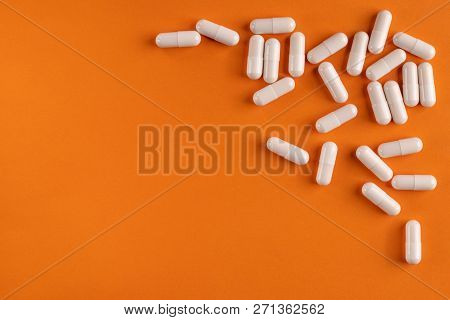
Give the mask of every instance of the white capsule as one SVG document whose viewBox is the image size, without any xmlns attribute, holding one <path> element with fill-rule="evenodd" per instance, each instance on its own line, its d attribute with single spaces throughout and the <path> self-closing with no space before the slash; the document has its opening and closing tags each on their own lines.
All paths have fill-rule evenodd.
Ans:
<svg viewBox="0 0 450 320">
<path fill-rule="evenodd" d="M 393 43 L 400 48 L 425 60 L 429 60 L 433 58 L 436 52 L 433 46 L 419 39 L 413 37 L 403 32 L 399 32 L 394 35 L 393 39 Z"/>
<path fill-rule="evenodd" d="M 364 64 L 366 55 L 369 37 L 366 32 L 357 32 L 354 37 L 346 68 L 348 74 L 355 76 L 360 75 L 363 69 Z"/>
<path fill-rule="evenodd" d="M 403 98 L 406 106 L 412 107 L 416 106 L 419 102 L 419 92 L 418 73 L 418 69 L 416 64 L 412 62 L 406 62 L 402 68 L 403 92 Z"/>
<path fill-rule="evenodd" d="M 419 222 L 415 220 L 411 220 L 406 223 L 405 227 L 406 231 L 405 250 L 405 259 L 408 264 L 419 264 L 421 260 L 422 256 L 421 233 L 421 227 Z"/>
<path fill-rule="evenodd" d="M 232 30 L 225 27 L 204 19 L 197 21 L 196 30 L 202 35 L 212 39 L 223 44 L 230 46 L 234 46 L 238 44 L 239 40 L 239 34 Z"/>
<path fill-rule="evenodd" d="M 322 185 L 329 185 L 331 181 L 335 164 L 338 149 L 337 145 L 333 142 L 327 142 L 322 145 L 317 174 L 316 179 L 317 184 Z"/>
<path fill-rule="evenodd" d="M 362 194 L 374 204 L 390 216 L 394 216 L 399 214 L 401 210 L 401 206 L 392 198 L 385 192 L 375 184 L 371 182 L 363 184 L 362 190 Z"/>
<path fill-rule="evenodd" d="M 396 81 L 387 81 L 384 85 L 384 90 L 386 98 L 394 123 L 399 124 L 403 124 L 407 122 L 408 118 L 399 85 Z"/>
<path fill-rule="evenodd" d="M 391 120 L 391 115 L 387 101 L 384 94 L 383 89 L 380 83 L 376 81 L 373 81 L 368 84 L 367 88 L 371 104 L 375 117 L 377 123 L 381 125 L 387 125 Z"/>
<path fill-rule="evenodd" d="M 286 77 L 272 84 L 267 86 L 256 92 L 253 96 L 253 100 L 255 104 L 259 106 L 263 106 L 277 99 L 287 93 L 291 91 L 295 88 L 295 82 L 291 77 Z"/>
<path fill-rule="evenodd" d="M 370 38 L 368 46 L 368 50 L 373 54 L 378 54 L 382 52 L 384 48 L 392 19 L 392 14 L 387 10 L 383 10 L 378 13 L 376 19 Z"/>
<path fill-rule="evenodd" d="M 267 142 L 267 148 L 278 155 L 283 157 L 286 159 L 299 165 L 305 165 L 309 160 L 309 156 L 308 152 L 296 146 L 282 140 L 276 137 L 270 137 Z"/>
<path fill-rule="evenodd" d="M 406 53 L 401 49 L 396 49 L 390 53 L 374 63 L 366 69 L 366 75 L 368 79 L 374 81 L 378 80 L 387 74 L 406 60 Z"/>
<path fill-rule="evenodd" d="M 156 45 L 161 48 L 185 47 L 191 47 L 198 46 L 201 41 L 201 37 L 199 33 L 195 31 L 177 31 L 179 32 L 162 33 L 158 34 L 155 40 Z"/>
<path fill-rule="evenodd" d="M 290 37 L 289 63 L 289 74 L 293 77 L 299 77 L 304 74 L 305 58 L 305 36 L 300 32 L 294 32 Z"/>
<path fill-rule="evenodd" d="M 315 127 L 319 133 L 326 133 L 338 127 L 352 119 L 356 117 L 358 110 L 356 106 L 352 104 L 347 105 L 342 107 L 322 117 L 316 121 Z"/>
<path fill-rule="evenodd" d="M 258 79 L 262 76 L 263 68 L 263 62 L 264 42 L 264 38 L 259 35 L 253 35 L 249 41 L 249 47 L 247 63 L 247 75 L 250 79 L 254 80 Z"/>
<path fill-rule="evenodd" d="M 272 34 L 291 33 L 295 29 L 296 25 L 295 20 L 290 17 L 279 17 L 277 18 L 255 19 L 250 23 L 250 30 L 255 34 Z"/>
<path fill-rule="evenodd" d="M 270 83 L 277 81 L 278 77 L 279 66 L 280 54 L 280 43 L 276 38 L 272 38 L 265 41 L 264 56 L 264 65 L 263 78 L 265 82 Z"/>
<path fill-rule="evenodd" d="M 378 154 L 383 158 L 388 158 L 398 156 L 402 156 L 416 153 L 420 152 L 423 148 L 423 144 L 421 139 L 417 137 L 401 139 L 400 140 L 383 143 L 379 145 L 378 150 Z"/>
<path fill-rule="evenodd" d="M 425 107 L 432 107 L 436 102 L 436 96 L 434 80 L 433 69 L 431 64 L 427 62 L 419 64 L 418 69 L 419 90 L 420 96 L 420 104 Z"/>
<path fill-rule="evenodd" d="M 328 38 L 321 43 L 317 46 L 310 50 L 307 55 L 307 58 L 310 63 L 315 64 L 319 63 L 346 46 L 348 42 L 347 36 L 343 33 L 337 33 L 332 36 Z"/>
<path fill-rule="evenodd" d="M 318 71 L 321 77 L 332 96 L 335 101 L 339 103 L 345 102 L 348 98 L 348 93 L 341 80 L 333 65 L 329 62 L 324 62 L 319 65 Z"/>
<path fill-rule="evenodd" d="M 357 148 L 356 153 L 357 158 L 373 173 L 382 181 L 385 182 L 389 181 L 393 175 L 393 171 L 372 149 L 367 146 L 361 146 Z"/>
<path fill-rule="evenodd" d="M 437 181 L 435 177 L 431 175 L 395 175 L 391 182 L 392 187 L 397 190 L 421 191 L 430 190 L 434 190 L 437 184 Z"/>
</svg>

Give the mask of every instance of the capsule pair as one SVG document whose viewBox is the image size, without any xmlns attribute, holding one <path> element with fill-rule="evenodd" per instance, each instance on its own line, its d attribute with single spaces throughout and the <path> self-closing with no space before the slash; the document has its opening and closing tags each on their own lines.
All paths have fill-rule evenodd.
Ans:
<svg viewBox="0 0 450 320">
<path fill-rule="evenodd" d="M 374 81 L 369 83 L 367 88 L 371 104 L 377 123 L 383 125 L 387 125 L 392 119 L 397 124 L 404 124 L 408 119 L 406 109 L 403 100 L 399 85 L 394 81 L 387 81 L 384 86 L 384 92 L 380 82 Z"/>
<path fill-rule="evenodd" d="M 255 35 L 250 38 L 249 45 L 249 49 L 247 63 L 247 76 L 253 80 L 259 79 L 263 74 L 264 81 L 268 83 L 274 83 L 278 78 L 280 54 L 280 42 L 274 38 L 268 39 L 264 44 L 264 38 L 259 35 Z"/>
<path fill-rule="evenodd" d="M 403 89 L 403 95 L 405 104 L 410 107 L 414 107 L 420 102 L 421 105 L 425 107 L 431 107 L 435 105 L 436 101 L 436 96 L 434 80 L 433 69 L 431 64 L 427 62 L 421 63 L 418 68 L 414 62 L 407 62 L 402 66 Z"/>
</svg>

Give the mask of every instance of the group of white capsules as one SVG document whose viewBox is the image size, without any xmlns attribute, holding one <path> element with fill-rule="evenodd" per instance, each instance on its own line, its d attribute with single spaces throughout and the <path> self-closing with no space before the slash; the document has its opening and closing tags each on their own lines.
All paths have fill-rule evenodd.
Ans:
<svg viewBox="0 0 450 320">
<path fill-rule="evenodd" d="M 435 55 L 434 47 L 405 33 L 399 32 L 394 35 L 393 44 L 399 47 L 371 65 L 366 70 L 366 77 L 370 80 L 367 89 L 376 122 L 381 125 L 386 125 L 392 121 L 397 124 L 404 124 L 408 119 L 405 105 L 412 108 L 420 103 L 423 107 L 432 107 L 436 102 L 436 98 L 432 65 L 425 61 L 418 66 L 412 62 L 407 62 L 402 66 L 403 96 L 397 81 L 387 81 L 383 86 L 377 81 L 406 61 L 406 51 L 425 60 L 431 60 Z M 295 88 L 295 80 L 289 76 L 278 81 L 280 53 L 280 42 L 274 38 L 264 39 L 260 34 L 269 34 L 292 33 L 296 27 L 294 19 L 287 17 L 276 18 L 256 19 L 250 23 L 250 29 L 254 35 L 250 38 L 247 63 L 247 76 L 254 81 L 262 77 L 269 85 L 254 93 L 253 100 L 256 105 L 263 106 L 281 97 Z M 400 156 L 416 153 L 422 150 L 423 144 L 420 138 L 414 137 L 383 143 L 378 148 L 378 156 L 369 146 L 359 146 L 356 151 L 356 157 L 378 178 L 384 182 L 391 180 L 392 188 L 399 190 L 433 190 L 438 183 L 433 175 L 393 175 L 393 171 L 381 158 Z M 344 104 L 348 99 L 348 93 L 335 68 L 330 62 L 323 61 L 346 46 L 348 42 L 347 36 L 341 32 L 333 35 L 309 51 L 306 56 L 309 63 L 318 65 L 318 72 L 335 102 Z M 366 32 L 357 32 L 354 36 L 346 70 L 349 75 L 358 76 L 362 73 L 367 51 L 375 55 L 383 52 L 393 15 L 386 9 L 378 13 L 370 38 Z M 202 35 L 229 46 L 235 46 L 239 41 L 239 35 L 235 31 L 206 20 L 199 20 L 196 25 L 196 31 L 183 31 L 159 34 L 156 38 L 156 45 L 161 48 L 174 47 L 193 47 L 200 43 Z M 357 116 L 358 111 L 355 105 L 347 104 L 317 120 L 315 127 L 319 133 L 326 133 L 337 128 Z M 332 179 L 338 148 L 334 142 L 325 142 L 322 146 L 317 170 L 316 181 L 319 185 L 329 185 Z M 401 209 L 400 205 L 378 186 L 370 181 L 362 186 L 362 195 L 390 216 L 398 215 Z M 289 58 L 289 74 L 293 77 L 303 76 L 305 66 L 305 35 L 300 32 L 293 32 L 290 37 Z M 421 227 L 419 221 L 411 220 L 406 223 L 405 259 L 410 264 L 418 264 L 422 258 L 421 241 Z M 309 160 L 308 152 L 276 137 L 270 137 L 267 142 L 267 149 L 299 165 L 305 165 Z"/>
</svg>

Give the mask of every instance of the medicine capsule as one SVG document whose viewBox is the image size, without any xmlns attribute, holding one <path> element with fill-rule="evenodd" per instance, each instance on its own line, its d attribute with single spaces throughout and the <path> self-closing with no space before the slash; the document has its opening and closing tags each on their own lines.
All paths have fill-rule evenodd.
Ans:
<svg viewBox="0 0 450 320">
<path fill-rule="evenodd" d="M 407 62 L 402 66 L 403 89 L 403 98 L 406 106 L 412 107 L 416 106 L 419 102 L 419 92 L 418 73 L 418 69 L 416 64 L 412 62 Z"/>
<path fill-rule="evenodd" d="M 401 139 L 400 140 L 383 143 L 379 145 L 378 150 L 378 154 L 383 158 L 388 158 L 398 156 L 402 156 L 416 153 L 420 152 L 423 148 L 423 144 L 421 139 L 417 137 Z"/>
<path fill-rule="evenodd" d="M 300 32 L 294 32 L 290 37 L 289 63 L 289 74 L 293 77 L 299 77 L 304 74 L 305 58 L 305 36 Z"/>
<path fill-rule="evenodd" d="M 378 13 L 376 19 L 370 38 L 368 46 L 368 50 L 373 54 L 378 54 L 382 52 L 384 48 L 392 19 L 392 14 L 387 10 L 383 10 Z"/>
<path fill-rule="evenodd" d="M 249 41 L 249 47 L 247 63 L 247 75 L 250 79 L 254 80 L 258 79 L 262 76 L 263 70 L 263 62 L 264 42 L 264 38 L 259 35 L 253 35 Z"/>
<path fill-rule="evenodd" d="M 368 45 L 369 37 L 366 32 L 357 32 L 354 37 L 346 68 L 347 73 L 353 76 L 360 75 L 363 69 L 364 64 Z"/>
<path fill-rule="evenodd" d="M 162 33 L 158 34 L 155 40 L 156 45 L 160 48 L 188 47 L 193 47 L 199 45 L 201 41 L 201 37 L 199 33 L 195 31 L 177 31 L 179 32 Z"/>
<path fill-rule="evenodd" d="M 423 41 L 413 37 L 403 32 L 399 32 L 394 35 L 393 39 L 393 43 L 400 48 L 404 50 L 425 60 L 429 60 L 433 58 L 436 52 L 433 46 Z"/>
<path fill-rule="evenodd" d="M 430 190 L 434 190 L 437 184 L 437 181 L 435 177 L 431 175 L 395 175 L 391 182 L 392 187 L 397 190 L 421 191 Z"/>
<path fill-rule="evenodd" d="M 280 43 L 276 38 L 272 38 L 265 41 L 264 58 L 264 67 L 263 78 L 265 82 L 270 83 L 277 81 L 278 77 L 279 66 L 280 54 Z"/>
<path fill-rule="evenodd" d="M 319 63 L 346 46 L 348 42 L 347 36 L 343 33 L 337 33 L 332 36 L 328 38 L 321 43 L 317 46 L 310 50 L 307 55 L 307 58 L 310 63 L 315 64 Z"/>
<path fill-rule="evenodd" d="M 322 117 L 316 121 L 315 127 L 319 133 L 326 133 L 338 127 L 352 119 L 356 117 L 358 110 L 356 106 L 352 104 L 347 105 L 342 107 Z"/>
<path fill-rule="evenodd" d="M 272 84 L 267 86 L 256 92 L 253 96 L 253 100 L 255 104 L 259 106 L 263 106 L 277 99 L 287 93 L 291 91 L 295 88 L 295 82 L 291 77 L 286 77 Z"/>
<path fill-rule="evenodd" d="M 309 160 L 309 156 L 308 152 L 296 146 L 282 140 L 276 137 L 270 137 L 267 142 L 267 148 L 278 155 L 283 157 L 286 159 L 299 165 L 305 165 Z"/>
<path fill-rule="evenodd" d="M 427 62 L 419 64 L 418 69 L 419 90 L 420 96 L 420 104 L 425 107 L 432 107 L 436 102 L 436 97 L 434 80 L 433 69 L 431 64 Z"/>
<path fill-rule="evenodd" d="M 290 17 L 279 17 L 277 18 L 255 19 L 250 23 L 250 30 L 255 34 L 270 34 L 291 33 L 295 29 L 296 23 L 294 19 Z"/>
<path fill-rule="evenodd" d="M 384 90 L 386 98 L 394 123 L 399 124 L 403 124 L 407 122 L 408 118 L 399 85 L 396 81 L 387 81 L 384 85 Z"/>
<path fill-rule="evenodd" d="M 422 256 L 421 233 L 421 227 L 419 222 L 415 220 L 411 220 L 406 223 L 405 227 L 406 231 L 405 250 L 405 259 L 407 263 L 412 264 L 419 264 L 421 260 Z"/>
<path fill-rule="evenodd" d="M 373 173 L 382 181 L 385 182 L 389 181 L 393 177 L 393 172 L 391 168 L 374 152 L 367 146 L 359 146 L 356 151 L 356 157 Z"/>
<path fill-rule="evenodd" d="M 196 25 L 196 29 L 200 34 L 212 39 L 223 44 L 230 46 L 234 46 L 238 44 L 239 40 L 239 34 L 232 30 L 225 27 L 204 19 L 198 21 Z"/>
<path fill-rule="evenodd" d="M 338 150 L 337 145 L 333 142 L 327 142 L 322 145 L 317 174 L 316 179 L 317 184 L 322 185 L 329 185 L 331 181 L 332 177 Z"/>
<path fill-rule="evenodd" d="M 363 184 L 362 190 L 362 194 L 369 200 L 390 216 L 394 216 L 399 214 L 401 210 L 401 206 L 392 198 L 385 192 L 375 184 L 371 182 Z"/>
<path fill-rule="evenodd" d="M 331 94 L 333 98 L 336 102 L 341 103 L 345 102 L 348 98 L 348 93 L 341 80 L 333 65 L 329 62 L 324 62 L 319 65 L 318 70 L 319 73 L 326 86 Z"/>
<path fill-rule="evenodd" d="M 373 81 L 368 84 L 367 88 L 371 104 L 375 117 L 377 123 L 381 125 L 387 125 L 391 120 L 391 114 L 388 105 L 387 101 L 384 94 L 383 89 L 380 83 L 376 81 Z"/>
<path fill-rule="evenodd" d="M 374 63 L 366 69 L 366 75 L 369 80 L 375 81 L 381 78 L 387 74 L 406 60 L 406 53 L 401 49 L 396 49 L 390 53 Z"/>
</svg>

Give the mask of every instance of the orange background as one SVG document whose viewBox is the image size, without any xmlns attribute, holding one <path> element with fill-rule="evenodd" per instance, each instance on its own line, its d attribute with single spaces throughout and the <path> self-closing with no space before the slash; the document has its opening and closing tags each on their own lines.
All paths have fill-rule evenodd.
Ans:
<svg viewBox="0 0 450 320">
<path fill-rule="evenodd" d="M 30 1 L 8 0 L 0 5 L 1 135 L 0 296 L 13 299 L 428 299 L 440 299 L 450 295 L 450 219 L 448 201 L 449 128 L 448 55 L 449 8 L 441 1 L 341 1 L 333 5 L 326 1 L 219 1 L 215 3 L 184 1 Z M 305 36 L 307 51 L 334 32 L 344 31 L 349 37 L 349 45 L 329 59 L 339 71 L 344 69 L 354 32 L 371 30 L 377 10 L 389 9 L 394 14 L 389 36 L 403 30 L 434 45 L 437 51 L 433 64 L 438 102 L 431 110 L 420 106 L 408 110 L 409 120 L 405 125 L 378 126 L 374 120 L 366 92 L 367 78 L 341 75 L 352 102 L 360 108 L 357 119 L 326 135 L 314 131 L 304 147 L 310 152 L 313 175 L 269 176 L 274 182 L 311 206 L 313 210 L 259 175 L 193 175 L 165 194 L 160 193 L 183 178 L 176 175 L 141 176 L 137 174 L 137 127 L 141 124 L 180 124 L 177 120 L 153 105 L 145 96 L 194 127 L 206 124 L 262 124 L 287 108 L 321 84 L 316 65 L 307 64 L 305 74 L 296 80 L 296 90 L 264 108 L 253 106 L 250 96 L 266 83 L 247 79 L 245 72 L 250 20 L 261 17 L 292 16 Z M 364 144 L 376 148 L 380 142 L 418 135 L 424 142 L 424 150 L 420 154 L 386 160 L 396 173 L 435 174 L 439 183 L 435 192 L 399 192 L 378 180 L 352 156 L 357 146 Z M 200 18 L 206 18 L 238 31 L 242 39 L 236 47 L 227 47 L 203 37 L 199 47 L 184 49 L 158 49 L 153 42 L 158 32 L 193 29 Z M 314 124 L 315 120 L 338 107 L 324 87 L 271 122 L 282 126 Z M 376 182 L 402 205 L 401 215 L 390 218 L 362 197 L 359 190 L 365 181 Z M 315 185 L 315 172 L 321 144 L 329 140 L 337 142 L 339 151 L 332 184 L 326 188 Z M 404 264 L 404 223 L 411 218 L 422 223 L 423 259 L 418 267 Z M 282 44 L 281 75 L 287 75 L 287 35 L 279 35 Z M 394 48 L 390 43 L 382 54 L 367 59 L 365 67 Z M 365 246 L 354 236 L 392 260 L 397 266 Z M 319 215 L 315 209 L 351 233 L 354 237 Z M 398 69 L 381 80 L 400 79 Z M 408 54 L 408 60 L 421 61 Z M 136 211 L 152 198 L 153 202 Z"/>
</svg>

